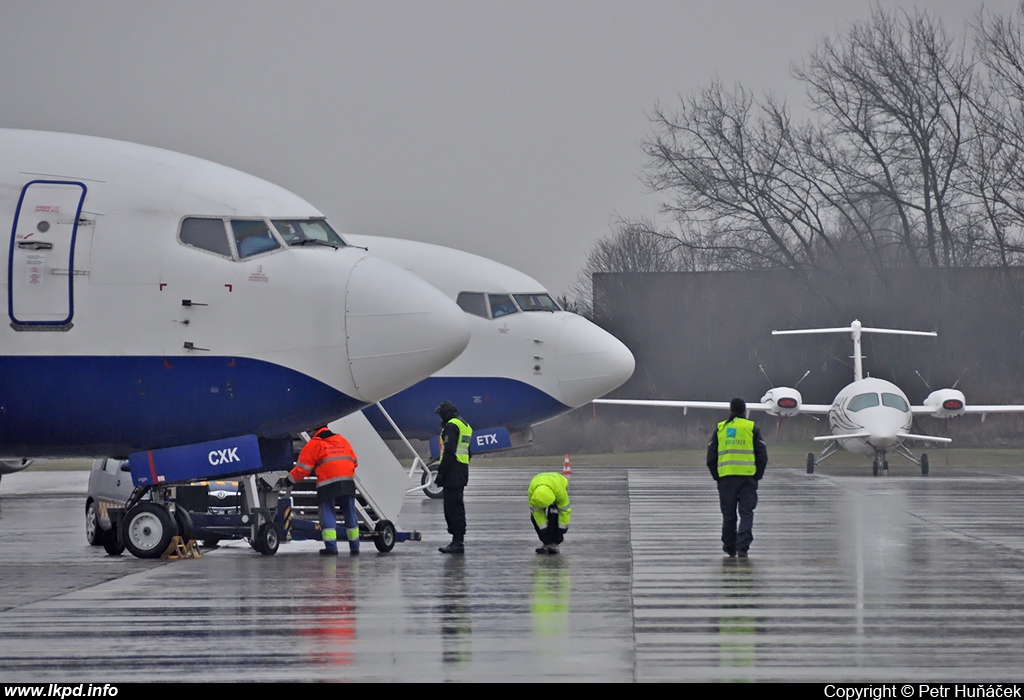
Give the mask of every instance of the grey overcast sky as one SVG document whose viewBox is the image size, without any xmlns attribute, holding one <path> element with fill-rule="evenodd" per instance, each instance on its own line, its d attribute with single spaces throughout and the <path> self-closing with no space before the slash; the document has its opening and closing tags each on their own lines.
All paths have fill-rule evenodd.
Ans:
<svg viewBox="0 0 1024 700">
<path fill-rule="evenodd" d="M 868 0 L 608 0 L 500 1 L 410 0 L 389 2 L 229 0 L 0 0 L 0 126 L 74 132 L 133 141 L 185 152 L 247 171 L 294 191 L 320 208 L 340 231 L 408 238 L 457 247 L 499 260 L 531 274 L 557 295 L 567 291 L 594 240 L 609 234 L 616 218 L 657 217 L 658 200 L 642 186 L 642 141 L 651 129 L 647 116 L 657 101 L 667 105 L 717 78 L 799 102 L 802 93 L 789 72 L 823 38 L 870 14 Z M 883 7 L 928 7 L 956 32 L 983 3 L 979 0 L 882 0 Z M 1014 11 L 1018 0 L 986 0 L 986 9 L 1004 14 Z"/>
</svg>

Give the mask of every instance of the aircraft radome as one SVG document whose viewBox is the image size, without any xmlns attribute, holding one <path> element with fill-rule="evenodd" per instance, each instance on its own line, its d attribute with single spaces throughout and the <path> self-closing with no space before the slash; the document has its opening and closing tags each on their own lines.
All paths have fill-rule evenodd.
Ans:
<svg viewBox="0 0 1024 700">
<path fill-rule="evenodd" d="M 442 400 L 452 400 L 474 428 L 474 453 L 527 445 L 532 442 L 532 426 L 563 414 L 617 388 L 631 376 L 635 363 L 632 353 L 618 339 L 581 316 L 562 310 L 539 282 L 523 272 L 487 258 L 437 245 L 382 237 L 346 235 L 349 240 L 423 278 L 459 304 L 472 327 L 470 344 L 457 359 L 431 376 L 381 402 L 405 436 L 426 440 L 437 437 L 440 423 L 430 410 Z M 393 428 L 375 407 L 363 411 L 377 430 L 386 437 L 395 437 Z"/>
<path fill-rule="evenodd" d="M 357 411 L 431 375 L 459 355 L 469 342 L 469 322 L 456 304 L 420 278 L 343 240 L 315 207 L 289 191 L 239 171 L 179 153 L 119 141 L 61 133 L 0 129 L 0 222 L 8 233 L 3 280 L 8 318 L 0 331 L 0 457 L 12 460 L 43 456 L 105 456 L 251 435 L 291 462 L 291 436 L 311 425 Z"/>
<path fill-rule="evenodd" d="M 791 387 L 776 387 L 769 390 L 758 403 L 747 403 L 748 410 L 762 410 L 771 415 L 783 418 L 803 413 L 828 415 L 831 434 L 813 438 L 828 443 L 817 458 L 811 452 L 807 457 L 807 473 L 813 473 L 815 467 L 842 448 L 854 453 L 873 457 L 872 471 L 875 476 L 888 473 L 887 451 L 893 451 L 919 466 L 924 476 L 929 472 L 928 454 L 921 454 L 920 460 L 904 445 L 908 441 L 950 443 L 950 438 L 911 433 L 914 415 L 927 415 L 948 420 L 969 413 L 983 414 L 990 413 L 1024 412 L 1024 405 L 968 405 L 962 392 L 953 387 L 932 391 L 921 405 L 912 405 L 903 391 L 891 382 L 877 378 L 863 376 L 861 337 L 863 333 L 891 334 L 935 337 L 937 333 L 863 327 L 857 319 L 848 327 L 817 329 L 775 330 L 772 335 L 849 333 L 853 341 L 854 381 L 843 388 L 830 404 L 805 404 L 799 391 Z M 593 402 L 605 404 L 721 409 L 728 410 L 730 402 L 678 401 L 616 399 L 601 399 Z"/>
</svg>

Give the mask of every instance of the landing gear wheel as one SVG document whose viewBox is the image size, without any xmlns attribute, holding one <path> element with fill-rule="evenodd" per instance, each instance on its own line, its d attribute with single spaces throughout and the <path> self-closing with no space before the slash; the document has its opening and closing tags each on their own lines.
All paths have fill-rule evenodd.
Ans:
<svg viewBox="0 0 1024 700">
<path fill-rule="evenodd" d="M 165 507 L 152 503 L 143 502 L 131 509 L 124 518 L 122 538 L 127 549 L 138 558 L 159 558 L 167 549 L 172 539 L 177 533 L 177 527 L 172 516 Z"/>
<path fill-rule="evenodd" d="M 927 476 L 929 473 L 929 462 L 927 454 L 921 454 L 920 464 L 921 470 L 923 476 Z"/>
<path fill-rule="evenodd" d="M 394 524 L 387 520 L 381 520 L 376 524 L 375 531 L 374 543 L 378 551 L 384 553 L 389 552 L 394 548 L 396 541 L 396 532 Z"/>
<path fill-rule="evenodd" d="M 88 543 L 93 546 L 100 546 L 102 543 L 102 538 L 103 532 L 98 523 L 98 513 L 95 502 L 91 501 L 86 505 L 85 518 L 85 530 Z"/>
<path fill-rule="evenodd" d="M 872 462 L 872 472 L 873 476 L 877 477 L 879 474 L 879 464 L 877 460 Z"/>
<path fill-rule="evenodd" d="M 109 530 L 101 531 L 101 543 L 108 555 L 115 556 L 119 556 L 123 553 L 125 546 L 118 536 L 116 525 Z"/>
<path fill-rule="evenodd" d="M 439 499 L 443 498 L 443 487 L 439 486 L 436 481 L 437 477 L 437 467 L 429 467 L 429 473 L 425 470 L 420 481 L 426 487 L 422 490 L 428 498 L 435 499 Z"/>
<path fill-rule="evenodd" d="M 184 544 L 194 539 L 194 531 L 193 522 L 188 511 L 180 507 L 176 507 L 174 513 L 174 520 L 177 528 L 177 532 Z"/>
<path fill-rule="evenodd" d="M 884 476 L 888 476 L 889 468 L 889 466 L 887 460 L 882 461 L 882 475 Z"/>
<path fill-rule="evenodd" d="M 280 538 L 277 529 L 273 523 L 264 523 L 259 529 L 253 546 L 257 551 L 266 556 L 271 556 L 277 553 L 280 543 Z"/>
<path fill-rule="evenodd" d="M 813 453 L 808 453 L 806 463 L 806 474 L 813 474 L 814 472 L 815 461 Z"/>
</svg>

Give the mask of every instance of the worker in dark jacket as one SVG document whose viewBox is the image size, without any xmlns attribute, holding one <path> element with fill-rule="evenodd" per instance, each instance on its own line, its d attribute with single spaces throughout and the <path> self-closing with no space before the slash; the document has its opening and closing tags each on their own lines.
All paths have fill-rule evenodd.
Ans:
<svg viewBox="0 0 1024 700">
<path fill-rule="evenodd" d="M 296 464 L 289 474 L 278 482 L 279 487 L 289 487 L 315 473 L 317 480 L 317 498 L 319 505 L 321 533 L 324 547 L 319 554 L 326 556 L 338 556 L 335 503 L 340 504 L 345 523 L 347 539 L 351 556 L 359 555 L 359 526 L 355 503 L 356 489 L 354 476 L 358 463 L 352 446 L 343 436 L 333 433 L 324 425 L 310 431 L 312 437 L 299 454 Z"/>
<path fill-rule="evenodd" d="M 768 458 L 766 446 L 756 425 L 746 418 L 746 404 L 742 398 L 733 398 L 730 403 L 730 416 L 719 424 L 707 448 L 707 465 L 718 486 L 720 506 L 723 517 L 722 534 L 723 551 L 729 556 L 746 557 L 753 538 L 752 531 L 754 510 L 757 504 L 757 488 L 767 466 Z"/>
<path fill-rule="evenodd" d="M 441 439 L 441 457 L 437 474 L 437 484 L 443 488 L 443 497 L 444 511 L 448 531 L 452 536 L 452 542 L 438 550 L 443 553 L 460 554 L 465 552 L 464 541 L 466 529 L 466 519 L 464 501 L 464 490 L 468 482 L 470 454 L 471 427 L 461 419 L 458 410 L 452 402 L 445 400 L 436 407 L 435 413 L 439 415 L 442 424 Z"/>
</svg>

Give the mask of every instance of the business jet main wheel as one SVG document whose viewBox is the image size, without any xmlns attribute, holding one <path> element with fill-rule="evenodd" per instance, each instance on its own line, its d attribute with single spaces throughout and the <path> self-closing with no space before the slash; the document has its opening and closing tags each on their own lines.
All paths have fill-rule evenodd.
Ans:
<svg viewBox="0 0 1024 700">
<path fill-rule="evenodd" d="M 922 454 L 920 461 L 921 471 L 923 476 L 927 476 L 929 473 L 929 462 L 927 454 Z"/>
<path fill-rule="evenodd" d="M 85 515 L 85 530 L 88 543 L 93 546 L 98 546 L 102 545 L 102 538 L 103 532 L 98 523 L 98 511 L 94 501 L 90 501 L 86 506 Z"/>
<path fill-rule="evenodd" d="M 257 551 L 266 556 L 271 556 L 277 553 L 280 543 L 280 537 L 277 529 L 273 523 L 264 523 L 259 529 L 254 543 L 254 547 Z"/>
<path fill-rule="evenodd" d="M 806 466 L 806 474 L 813 474 L 814 472 L 815 461 L 813 453 L 808 453 L 807 457 Z"/>
<path fill-rule="evenodd" d="M 889 468 L 889 466 L 887 460 L 883 460 L 882 465 L 882 475 L 884 476 L 888 476 Z"/>
<path fill-rule="evenodd" d="M 122 538 L 128 551 L 139 558 L 159 558 L 167 549 L 172 539 L 177 533 L 177 527 L 173 517 L 165 507 L 151 502 L 144 502 L 135 506 L 126 514 L 122 524 L 123 529 Z"/>
<path fill-rule="evenodd" d="M 877 477 L 879 474 L 879 464 L 877 460 L 875 460 L 872 464 L 872 472 L 873 476 Z"/>
<path fill-rule="evenodd" d="M 125 546 L 123 542 L 118 536 L 116 525 L 108 530 L 102 531 L 102 536 L 101 543 L 105 551 L 112 556 L 119 556 L 123 553 Z"/>
<path fill-rule="evenodd" d="M 378 551 L 384 553 L 389 552 L 394 548 L 396 541 L 396 532 L 395 527 L 391 521 L 385 520 L 380 520 L 375 527 L 375 532 L 374 543 Z"/>
<path fill-rule="evenodd" d="M 437 484 L 437 468 L 436 467 L 428 467 L 429 471 L 424 471 L 420 483 L 426 487 L 422 490 L 426 496 L 432 499 L 439 499 L 443 498 L 443 488 Z"/>
</svg>

